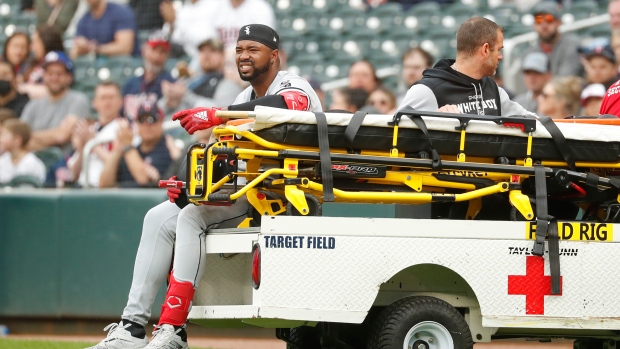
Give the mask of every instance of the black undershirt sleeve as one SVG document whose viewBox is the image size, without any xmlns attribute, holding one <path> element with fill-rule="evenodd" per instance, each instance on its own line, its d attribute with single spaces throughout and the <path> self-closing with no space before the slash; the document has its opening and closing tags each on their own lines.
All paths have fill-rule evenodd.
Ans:
<svg viewBox="0 0 620 349">
<path fill-rule="evenodd" d="M 285 109 L 289 109 L 285 101 L 283 96 L 279 95 L 267 95 L 269 96 L 260 97 L 255 99 L 248 102 L 243 103 L 229 106 L 227 109 L 233 111 L 254 111 L 255 106 L 265 106 L 278 108 Z"/>
</svg>

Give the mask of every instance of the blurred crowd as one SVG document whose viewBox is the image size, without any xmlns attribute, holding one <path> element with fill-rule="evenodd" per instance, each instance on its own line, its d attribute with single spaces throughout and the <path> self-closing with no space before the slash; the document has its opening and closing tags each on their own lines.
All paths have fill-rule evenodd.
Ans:
<svg viewBox="0 0 620 349">
<path fill-rule="evenodd" d="M 276 20 L 271 3 L 265 0 L 186 0 L 180 7 L 167 0 L 131 0 L 127 3 L 93 0 L 80 4 L 78 0 L 24 0 L 22 11 L 35 11 L 38 25 L 32 33 L 16 30 L 5 42 L 0 63 L 0 186 L 69 187 L 155 187 L 160 179 L 169 178 L 180 166 L 187 143 L 209 140 L 209 131 L 200 132 L 191 137 L 180 129 L 166 129 L 165 124 L 175 112 L 200 106 L 228 106 L 247 85 L 239 78 L 234 60 L 236 35 L 243 25 L 257 22 L 276 28 Z M 534 19 L 532 29 L 538 37 L 518 59 L 524 91 L 512 97 L 529 111 L 554 118 L 577 116 L 598 116 L 602 100 L 608 88 L 618 80 L 618 56 L 620 52 L 620 0 L 612 0 L 608 7 L 611 35 L 583 45 L 575 35 L 560 33 L 562 3 L 551 1 L 523 1 L 520 7 L 529 9 Z M 421 78 L 424 71 L 442 57 L 434 57 L 421 47 L 411 47 L 402 55 L 398 88 L 390 88 L 379 79 L 371 62 L 362 59 L 349 66 L 347 86 L 326 93 L 312 76 L 306 77 L 321 99 L 325 110 L 367 111 L 371 113 L 393 114 L 409 87 Z M 113 81 L 102 81 L 95 87 L 93 97 L 74 89 L 74 61 L 83 57 L 140 57 L 142 61 L 140 72 L 120 85 Z M 174 75 L 165 68 L 171 55 L 188 57 L 177 64 Z M 380 6 L 388 1 L 358 1 L 367 8 Z M 421 1 L 399 1 L 405 9 Z M 282 66 L 286 70 L 286 52 L 281 52 Z M 149 34 L 143 41 L 138 36 L 145 31 Z M 502 87 L 500 74 L 495 78 Z"/>
</svg>

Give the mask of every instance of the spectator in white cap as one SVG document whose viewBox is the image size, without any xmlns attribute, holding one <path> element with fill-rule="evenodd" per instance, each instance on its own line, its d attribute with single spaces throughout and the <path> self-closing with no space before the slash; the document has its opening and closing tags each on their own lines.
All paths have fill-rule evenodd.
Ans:
<svg viewBox="0 0 620 349">
<path fill-rule="evenodd" d="M 606 91 L 605 86 L 599 83 L 591 84 L 585 87 L 582 92 L 580 99 L 581 99 L 582 113 L 580 113 L 584 116 L 599 116 L 599 112 L 604 96 L 605 98 Z"/>
<path fill-rule="evenodd" d="M 548 56 L 543 53 L 539 52 L 531 52 L 523 59 L 522 69 L 525 85 L 528 90 L 524 93 L 515 97 L 514 101 L 520 104 L 527 110 L 531 112 L 536 112 L 538 107 L 538 97 L 542 92 L 544 86 L 552 77 L 550 69 Z"/>
</svg>

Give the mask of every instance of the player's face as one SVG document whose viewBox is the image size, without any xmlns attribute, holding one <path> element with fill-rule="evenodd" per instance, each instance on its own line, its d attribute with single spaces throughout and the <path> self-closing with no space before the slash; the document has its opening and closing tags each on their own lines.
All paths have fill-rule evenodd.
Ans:
<svg viewBox="0 0 620 349">
<path fill-rule="evenodd" d="M 493 48 L 489 48 L 489 53 L 483 65 L 485 69 L 484 74 L 486 76 L 495 76 L 499 63 L 503 57 L 501 51 L 503 48 L 503 33 L 499 29 L 497 37 L 496 42 Z"/>
<path fill-rule="evenodd" d="M 246 40 L 242 40 L 237 43 L 236 50 L 236 62 L 239 75 L 242 80 L 251 82 L 262 75 L 266 73 L 270 70 L 273 50 L 262 44 L 254 41 Z"/>
</svg>

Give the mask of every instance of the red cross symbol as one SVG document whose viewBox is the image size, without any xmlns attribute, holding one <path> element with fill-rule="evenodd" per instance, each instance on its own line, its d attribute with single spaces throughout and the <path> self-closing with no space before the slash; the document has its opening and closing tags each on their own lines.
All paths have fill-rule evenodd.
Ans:
<svg viewBox="0 0 620 349">
<path fill-rule="evenodd" d="M 526 256 L 526 275 L 508 275 L 508 295 L 526 295 L 526 314 L 531 315 L 544 315 L 544 296 L 551 295 L 551 276 L 544 276 L 544 258 L 539 256 Z M 562 277 L 560 277 L 560 294 L 555 296 L 562 296 Z"/>
</svg>

